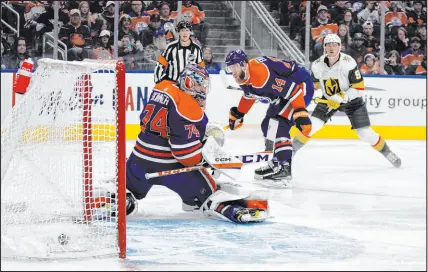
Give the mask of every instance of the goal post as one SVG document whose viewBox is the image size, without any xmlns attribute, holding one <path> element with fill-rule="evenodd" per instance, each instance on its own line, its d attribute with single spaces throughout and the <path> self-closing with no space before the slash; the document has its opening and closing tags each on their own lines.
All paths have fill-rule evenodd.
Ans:
<svg viewBox="0 0 428 272">
<path fill-rule="evenodd" d="M 92 257 L 116 254 L 121 258 L 126 258 L 126 141 L 125 70 L 123 62 L 89 60 L 69 62 L 49 59 L 41 59 L 33 75 L 27 92 L 15 105 L 1 127 L 1 258 L 32 258 L 47 259 Z"/>
</svg>

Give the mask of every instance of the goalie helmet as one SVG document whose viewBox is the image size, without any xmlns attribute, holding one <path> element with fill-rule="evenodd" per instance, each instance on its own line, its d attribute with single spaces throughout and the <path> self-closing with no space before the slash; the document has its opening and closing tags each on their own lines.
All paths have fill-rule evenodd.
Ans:
<svg viewBox="0 0 428 272">
<path fill-rule="evenodd" d="M 195 64 L 188 64 L 180 76 L 178 82 L 179 88 L 185 92 L 189 94 L 198 101 L 199 105 L 203 108 L 205 108 L 205 103 L 206 97 L 209 92 L 210 88 L 210 80 L 208 71 L 203 67 L 199 65 Z"/>
</svg>

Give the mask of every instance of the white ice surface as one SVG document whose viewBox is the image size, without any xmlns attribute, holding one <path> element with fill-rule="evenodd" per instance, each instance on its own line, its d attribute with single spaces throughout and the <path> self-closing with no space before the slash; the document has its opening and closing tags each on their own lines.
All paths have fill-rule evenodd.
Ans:
<svg viewBox="0 0 428 272">
<path fill-rule="evenodd" d="M 387 141 L 393 151 L 401 157 L 403 164 L 400 169 L 393 168 L 386 159 L 363 142 L 356 140 L 313 140 L 298 152 L 293 162 L 293 189 L 269 189 L 271 214 L 274 218 L 263 224 L 243 226 L 199 217 L 182 211 L 180 197 L 162 187 L 154 186 L 146 198 L 139 202 L 139 213 L 132 219 L 128 218 L 128 256 L 125 261 L 114 258 L 61 261 L 19 261 L 1 260 L 1 270 L 255 270 L 426 270 L 426 143 L 422 141 Z M 264 149 L 262 138 L 256 132 L 251 140 L 245 131 L 239 134 L 230 131 L 225 148 L 232 153 L 250 153 Z M 256 188 L 266 188 L 253 181 L 253 169 L 259 165 L 245 166 L 238 180 L 240 184 Z M 135 143 L 129 141 L 128 154 Z"/>
</svg>

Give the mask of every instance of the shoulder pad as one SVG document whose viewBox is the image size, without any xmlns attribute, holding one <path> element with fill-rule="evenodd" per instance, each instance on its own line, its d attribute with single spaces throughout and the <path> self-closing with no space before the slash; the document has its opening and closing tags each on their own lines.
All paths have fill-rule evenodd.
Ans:
<svg viewBox="0 0 428 272">
<path fill-rule="evenodd" d="M 202 120 L 203 116 L 204 116 L 204 112 L 197 101 L 193 97 L 187 93 L 179 89 L 174 81 L 164 80 L 155 85 L 154 89 L 161 92 L 167 93 L 171 98 L 174 103 L 176 109 L 179 114 L 183 117 L 190 121 L 195 122 Z"/>
<path fill-rule="evenodd" d="M 354 69 L 357 65 L 357 63 L 351 56 L 344 54 L 341 57 L 342 64 L 345 69 L 350 70 Z"/>
<path fill-rule="evenodd" d="M 257 88 L 261 88 L 265 85 L 269 78 L 270 77 L 270 73 L 268 68 L 265 64 L 260 62 L 255 59 L 253 59 L 249 61 L 249 67 L 250 77 L 249 81 L 252 85 L 253 87 Z"/>
</svg>

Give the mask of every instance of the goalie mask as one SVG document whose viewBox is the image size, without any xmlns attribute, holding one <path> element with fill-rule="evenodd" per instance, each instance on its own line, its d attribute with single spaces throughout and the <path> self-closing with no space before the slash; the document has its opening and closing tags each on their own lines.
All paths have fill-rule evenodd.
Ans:
<svg viewBox="0 0 428 272">
<path fill-rule="evenodd" d="M 205 108 L 206 101 L 206 97 L 209 92 L 210 88 L 210 80 L 208 71 L 204 67 L 194 64 L 189 64 L 185 69 L 180 76 L 178 83 L 180 89 L 189 94 L 198 101 L 199 105 L 203 108 Z"/>
</svg>

